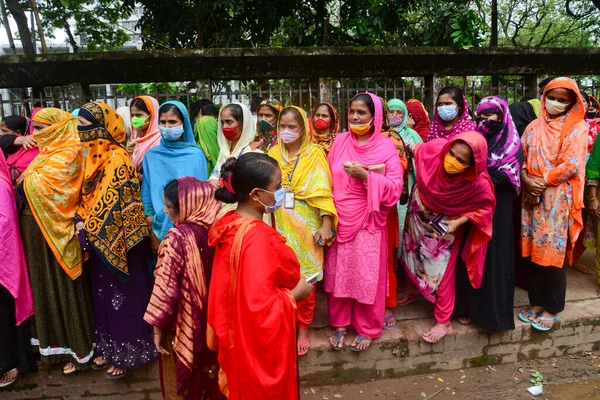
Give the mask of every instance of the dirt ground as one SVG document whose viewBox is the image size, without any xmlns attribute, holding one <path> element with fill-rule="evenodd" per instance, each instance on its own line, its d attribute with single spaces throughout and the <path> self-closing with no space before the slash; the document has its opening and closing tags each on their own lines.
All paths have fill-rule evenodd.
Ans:
<svg viewBox="0 0 600 400">
<path fill-rule="evenodd" d="M 333 400 L 337 399 L 356 400 L 394 399 L 411 400 L 458 400 L 482 399 L 489 400 L 537 399 L 560 400 L 575 400 L 600 399 L 600 352 L 587 353 L 548 359 L 541 359 L 491 367 L 481 367 L 394 379 L 386 379 L 361 383 L 315 387 L 306 386 L 301 388 L 301 400 Z M 526 389 L 532 386 L 532 370 L 540 373 L 547 384 L 543 385 L 543 394 L 533 397 Z"/>
</svg>

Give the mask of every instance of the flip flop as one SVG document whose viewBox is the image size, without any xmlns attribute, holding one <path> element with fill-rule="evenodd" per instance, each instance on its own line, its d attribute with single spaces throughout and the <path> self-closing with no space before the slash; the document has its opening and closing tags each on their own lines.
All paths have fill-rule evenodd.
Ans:
<svg viewBox="0 0 600 400">
<path fill-rule="evenodd" d="M 591 275 L 592 273 L 586 266 L 580 263 L 575 263 L 570 267 L 573 269 L 586 275 Z"/>
<path fill-rule="evenodd" d="M 65 370 L 63 367 L 62 374 L 65 376 L 74 376 L 78 374 L 79 372 L 79 371 L 76 366 L 75 366 L 73 370 L 70 372 L 65 372 Z"/>
<path fill-rule="evenodd" d="M 464 316 L 458 318 L 458 322 L 462 325 L 467 326 L 472 324 L 473 322 L 473 320 L 471 318 Z"/>
<path fill-rule="evenodd" d="M 309 337 L 305 339 L 300 341 L 298 341 L 299 348 L 303 349 L 302 348 L 305 344 L 309 344 L 309 346 L 311 342 Z M 305 350 L 299 350 L 298 352 L 298 356 L 302 356 L 307 354 L 309 352 L 310 348 L 310 346 Z"/>
<path fill-rule="evenodd" d="M 110 367 L 111 363 L 109 362 L 105 364 L 98 364 L 94 362 L 92 362 L 91 367 L 92 370 L 96 371 L 100 371 Z"/>
<path fill-rule="evenodd" d="M 9 381 L 2 383 L 0 383 L 0 388 L 2 388 L 7 387 L 11 385 L 18 379 L 19 375 L 17 368 L 15 368 L 11 370 L 6 372 L 2 377 L 16 371 L 17 373 L 13 379 Z"/>
<path fill-rule="evenodd" d="M 443 331 L 443 330 L 436 329 L 432 327 L 427 333 L 422 336 L 423 340 L 428 343 L 434 344 L 439 342 L 444 339 L 447 335 L 452 333 L 453 331 L 452 327 L 451 327 L 447 330 Z M 435 340 L 429 339 L 427 335 L 431 333 L 435 333 L 444 335 L 437 340 Z"/>
<path fill-rule="evenodd" d="M 359 334 L 357 337 L 356 342 L 356 346 L 351 345 L 350 348 L 353 351 L 358 352 L 362 352 L 369 348 L 370 346 L 370 344 L 367 348 L 361 349 L 360 350 L 357 346 L 364 341 L 369 340 L 372 342 L 373 339 Z"/>
<path fill-rule="evenodd" d="M 110 375 L 107 371 L 105 374 L 105 378 L 109 380 L 116 380 L 124 378 L 127 374 L 127 372 L 129 371 L 125 370 L 122 373 L 115 375 L 114 376 L 111 372 Z"/>
<path fill-rule="evenodd" d="M 553 322 L 552 326 L 550 327 L 543 327 L 541 326 L 537 323 L 533 322 L 531 323 L 532 327 L 536 329 L 537 330 L 546 332 L 552 329 L 557 321 L 561 319 L 559 314 L 554 318 L 540 317 L 540 322 L 543 321 L 549 321 Z"/>
<path fill-rule="evenodd" d="M 533 312 L 530 308 L 528 309 L 527 310 L 527 317 L 523 316 L 522 311 L 518 313 L 518 317 L 522 322 L 529 323 L 533 323 L 532 318 L 536 318 L 542 315 L 543 311 L 537 312 Z"/>
<path fill-rule="evenodd" d="M 395 327 L 396 326 L 396 322 L 392 325 L 388 325 L 388 321 L 391 319 L 394 319 L 395 321 L 396 317 L 394 310 L 391 314 L 384 318 L 383 330 L 384 329 L 391 329 Z"/>
<path fill-rule="evenodd" d="M 406 306 L 415 302 L 419 300 L 422 296 L 421 294 L 410 294 L 412 295 L 405 296 L 400 300 L 397 303 L 398 306 Z"/>
<path fill-rule="evenodd" d="M 341 339 L 341 338 L 346 336 L 347 335 L 347 331 L 336 331 L 338 330 L 334 331 L 334 335 L 336 339 L 336 345 L 335 345 L 330 342 L 330 346 L 333 347 L 331 348 L 337 351 L 341 351 L 343 348 L 344 347 L 339 347 Z"/>
</svg>

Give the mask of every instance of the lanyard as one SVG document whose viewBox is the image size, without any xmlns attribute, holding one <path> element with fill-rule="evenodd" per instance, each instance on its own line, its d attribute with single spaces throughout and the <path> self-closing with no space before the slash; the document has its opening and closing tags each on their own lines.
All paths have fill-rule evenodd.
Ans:
<svg viewBox="0 0 600 400">
<path fill-rule="evenodd" d="M 239 158 L 242 154 L 244 151 L 248 146 L 244 146 L 241 150 L 240 153 L 239 153 L 237 158 Z"/>
<path fill-rule="evenodd" d="M 296 161 L 296 162 L 293 169 L 291 173 L 288 177 L 288 183 L 290 187 L 291 187 L 293 176 L 297 166 L 299 162 L 300 156 L 299 154 Z"/>
</svg>

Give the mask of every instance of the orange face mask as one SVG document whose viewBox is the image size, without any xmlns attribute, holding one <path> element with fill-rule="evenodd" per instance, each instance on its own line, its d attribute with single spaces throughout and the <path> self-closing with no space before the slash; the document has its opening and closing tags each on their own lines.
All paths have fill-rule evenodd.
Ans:
<svg viewBox="0 0 600 400">
<path fill-rule="evenodd" d="M 448 154 L 446 154 L 444 161 L 444 168 L 447 173 L 452 175 L 457 174 L 459 174 L 465 171 L 469 166 L 464 165 L 454 157 Z"/>
<path fill-rule="evenodd" d="M 364 135 L 369 132 L 369 131 L 371 127 L 371 123 L 373 119 L 366 124 L 349 124 L 350 130 L 358 136 L 360 136 Z"/>
</svg>

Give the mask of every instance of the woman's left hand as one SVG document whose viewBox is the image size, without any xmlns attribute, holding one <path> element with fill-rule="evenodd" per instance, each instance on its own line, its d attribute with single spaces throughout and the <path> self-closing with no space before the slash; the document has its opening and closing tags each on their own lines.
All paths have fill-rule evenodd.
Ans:
<svg viewBox="0 0 600 400">
<path fill-rule="evenodd" d="M 462 224 L 459 220 L 450 220 L 443 222 L 443 223 L 449 227 L 447 234 L 451 234 L 451 235 L 455 234 L 455 233 Z"/>
<path fill-rule="evenodd" d="M 361 165 L 357 163 L 353 162 L 347 162 L 343 164 L 344 170 L 348 175 L 349 177 L 359 179 L 365 182 L 368 180 L 368 171 Z"/>
</svg>

